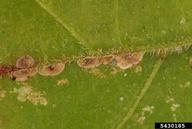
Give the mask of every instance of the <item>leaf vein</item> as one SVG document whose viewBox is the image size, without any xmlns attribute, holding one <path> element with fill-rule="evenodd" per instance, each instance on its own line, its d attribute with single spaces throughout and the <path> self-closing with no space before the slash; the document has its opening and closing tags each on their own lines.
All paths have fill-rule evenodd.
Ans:
<svg viewBox="0 0 192 129">
<path fill-rule="evenodd" d="M 41 0 L 35 0 L 36 3 L 43 9 L 51 16 L 55 19 L 55 21 L 62 25 L 69 33 L 70 31 L 70 33 L 75 39 L 79 41 L 79 44 L 84 45 L 86 43 L 85 39 L 80 36 L 73 27 L 72 27 L 66 23 L 58 16 L 52 11 L 41 2 L 39 1 Z"/>
<path fill-rule="evenodd" d="M 121 129 L 132 116 L 134 113 L 139 104 L 148 90 L 151 85 L 153 80 L 155 77 L 157 73 L 160 68 L 161 65 L 163 61 L 162 59 L 159 59 L 154 65 L 152 72 L 149 77 L 146 81 L 143 88 L 140 93 L 138 97 L 132 107 L 127 113 L 120 123 L 120 124 L 117 125 L 116 129 Z"/>
</svg>

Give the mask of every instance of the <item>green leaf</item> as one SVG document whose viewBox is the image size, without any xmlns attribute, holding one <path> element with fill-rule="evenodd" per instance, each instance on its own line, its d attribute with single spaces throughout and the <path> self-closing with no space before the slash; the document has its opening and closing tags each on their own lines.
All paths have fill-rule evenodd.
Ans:
<svg viewBox="0 0 192 129">
<path fill-rule="evenodd" d="M 151 48 L 163 47 L 180 45 L 185 44 L 191 41 L 191 30 L 192 26 L 189 22 L 192 20 L 190 16 L 192 11 L 191 7 L 192 3 L 187 0 L 182 1 L 176 0 L 168 0 L 170 1 L 162 0 L 147 0 L 143 1 L 117 0 L 103 0 L 95 1 L 83 0 L 79 2 L 75 1 L 47 0 L 36 0 L 39 5 L 49 14 L 54 17 L 56 21 L 57 21 L 67 29 L 77 39 L 84 45 L 88 47 L 95 48 L 100 48 L 107 49 L 121 46 L 123 47 L 127 47 L 134 50 L 137 49 L 141 50 L 142 49 L 147 50 Z"/>
<path fill-rule="evenodd" d="M 67 63 L 63 72 L 56 76 L 48 77 L 37 75 L 24 82 L 13 81 L 4 75 L 0 80 L 0 129 L 108 129 L 146 129 L 153 128 L 156 121 L 190 121 L 192 118 L 191 101 L 192 97 L 191 93 L 192 89 L 191 81 L 192 71 L 189 61 L 191 58 L 191 38 L 192 26 L 191 22 L 192 4 L 189 0 L 145 0 L 141 1 L 121 0 L 52 0 L 0 0 L 0 65 L 14 65 L 17 58 L 23 55 L 30 55 L 41 64 L 66 59 L 73 62 Z M 89 69 L 80 68 L 76 63 L 77 57 L 83 56 L 112 54 L 118 52 L 123 52 L 128 51 L 146 51 L 145 55 L 140 64 L 135 67 L 126 70 L 122 70 L 114 66 L 101 66 L 97 68 Z M 22 92 L 30 92 L 30 95 L 26 97 Z M 0 75 L 4 70 L 0 68 Z M 158 56 L 150 53 L 153 52 Z"/>
</svg>

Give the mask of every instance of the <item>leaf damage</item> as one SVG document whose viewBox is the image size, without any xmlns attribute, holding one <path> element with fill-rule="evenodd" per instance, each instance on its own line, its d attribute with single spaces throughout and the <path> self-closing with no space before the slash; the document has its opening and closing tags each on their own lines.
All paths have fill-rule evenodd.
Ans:
<svg viewBox="0 0 192 129">
<path fill-rule="evenodd" d="M 39 75 L 46 76 L 56 76 L 60 74 L 64 71 L 67 61 L 62 62 L 62 61 L 50 64 L 39 64 L 29 55 L 26 55 L 19 57 L 16 62 L 16 64 L 7 66 L 0 66 L 0 76 L 7 76 L 11 78 L 12 80 L 17 81 L 25 81 L 34 76 L 38 73 Z M 116 67 L 120 69 L 125 70 L 133 67 L 138 65 L 142 60 L 143 58 L 144 52 L 135 52 L 133 53 L 129 52 L 125 53 L 126 52 L 122 53 L 112 54 L 100 56 L 93 56 L 81 57 L 76 60 L 77 65 L 82 68 L 87 69 L 94 69 L 102 65 L 106 65 L 112 67 Z"/>
</svg>

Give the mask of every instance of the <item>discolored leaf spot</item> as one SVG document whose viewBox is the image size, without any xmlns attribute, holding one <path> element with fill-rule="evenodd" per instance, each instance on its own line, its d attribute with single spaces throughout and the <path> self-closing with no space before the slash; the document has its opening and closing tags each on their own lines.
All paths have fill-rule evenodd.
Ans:
<svg viewBox="0 0 192 129">
<path fill-rule="evenodd" d="M 69 84 L 69 80 L 67 79 L 61 79 L 63 80 L 58 80 L 57 82 L 57 86 L 64 86 Z"/>
<path fill-rule="evenodd" d="M 56 64 L 46 65 L 40 66 L 38 70 L 38 73 L 43 76 L 54 76 L 58 75 L 64 70 L 65 66 L 65 64 L 63 63 L 54 63 Z"/>
<path fill-rule="evenodd" d="M 5 98 L 7 91 L 3 90 L 0 90 L 0 101 L 4 98 Z"/>
<path fill-rule="evenodd" d="M 17 59 L 16 63 L 16 67 L 19 68 L 28 68 L 32 67 L 35 63 L 34 59 L 30 56 L 28 55 L 24 55 L 26 56 L 23 56 Z"/>
<path fill-rule="evenodd" d="M 141 52 L 137 52 L 133 53 L 125 53 L 116 55 L 115 60 L 116 58 L 117 64 L 117 66 L 122 69 L 126 69 L 130 68 L 135 65 L 139 64 L 139 63 L 143 58 L 143 53 Z"/>
<path fill-rule="evenodd" d="M 97 68 L 93 68 L 93 69 L 88 70 L 89 73 L 94 76 L 101 78 L 105 78 L 106 76 L 101 70 Z"/>
<path fill-rule="evenodd" d="M 135 67 L 134 71 L 135 73 L 139 73 L 142 72 L 142 67 L 138 65 L 138 66 Z"/>
<path fill-rule="evenodd" d="M 37 91 L 33 89 L 34 88 L 28 85 L 24 85 L 26 86 L 21 86 L 20 88 L 16 90 L 16 93 L 18 93 L 17 100 L 21 102 L 25 102 L 28 101 L 35 105 L 41 105 L 46 106 L 48 103 L 47 99 L 44 97 L 45 93 L 46 92 Z"/>
<path fill-rule="evenodd" d="M 115 67 L 112 67 L 112 71 L 109 73 L 112 75 L 114 75 L 120 72 L 122 72 L 122 70 Z"/>
<path fill-rule="evenodd" d="M 77 60 L 77 63 L 80 67 L 88 69 L 97 67 L 101 65 L 101 62 L 99 58 L 97 57 L 84 57 L 86 58 L 81 58 Z"/>
</svg>

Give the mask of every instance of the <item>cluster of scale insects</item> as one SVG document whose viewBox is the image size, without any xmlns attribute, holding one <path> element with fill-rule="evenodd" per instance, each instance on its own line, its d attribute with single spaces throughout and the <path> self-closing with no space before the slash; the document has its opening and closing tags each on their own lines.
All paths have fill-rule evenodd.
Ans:
<svg viewBox="0 0 192 129">
<path fill-rule="evenodd" d="M 27 55 L 26 55 L 18 58 L 15 65 L 5 66 L 0 66 L 0 76 L 7 76 L 11 78 L 12 80 L 17 81 L 25 81 L 37 74 L 44 76 L 55 76 L 59 74 L 63 71 L 65 67 L 65 63 L 61 62 L 53 63 L 55 64 L 42 65 L 38 65 L 38 64 L 31 56 Z M 135 66 L 140 63 L 143 58 L 144 53 L 142 52 L 138 52 L 130 53 L 132 52 L 128 52 L 124 53 L 121 53 L 108 55 L 100 56 L 92 56 L 84 57 L 77 59 L 77 65 L 82 68 L 86 69 L 90 69 L 98 67 L 101 65 L 107 65 L 113 67 L 118 67 L 123 70 L 128 69 Z"/>
</svg>

